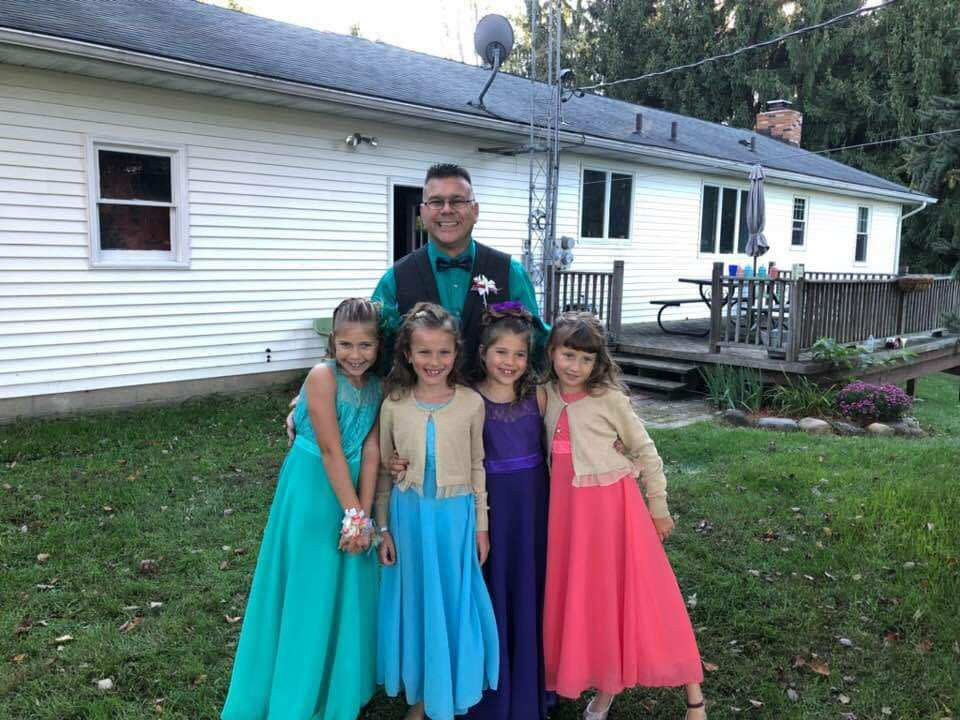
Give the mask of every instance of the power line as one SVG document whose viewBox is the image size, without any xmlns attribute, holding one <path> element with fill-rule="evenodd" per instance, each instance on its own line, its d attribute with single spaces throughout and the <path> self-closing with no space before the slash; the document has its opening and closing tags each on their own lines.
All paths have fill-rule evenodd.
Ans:
<svg viewBox="0 0 960 720">
<path fill-rule="evenodd" d="M 937 131 L 908 136 L 904 136 L 874 141 L 831 148 L 827 148 L 815 151 L 801 150 L 795 150 L 789 153 L 778 155 L 769 156 L 764 160 L 771 160 L 810 154 L 814 155 L 831 153 L 840 151 L 900 142 L 934 136 L 951 134 L 960 132 L 960 128 Z"/>
<path fill-rule="evenodd" d="M 876 5 L 853 10 L 817 24 L 796 29 L 771 39 L 754 44 L 729 52 L 705 58 L 695 62 L 674 67 L 664 70 L 647 73 L 640 76 L 599 83 L 579 88 L 579 90 L 594 90 L 647 79 L 665 75 L 682 70 L 692 69 L 711 62 L 731 58 L 752 50 L 779 43 L 786 39 L 827 27 L 857 16 L 885 8 L 900 0 L 887 0 Z"/>
</svg>

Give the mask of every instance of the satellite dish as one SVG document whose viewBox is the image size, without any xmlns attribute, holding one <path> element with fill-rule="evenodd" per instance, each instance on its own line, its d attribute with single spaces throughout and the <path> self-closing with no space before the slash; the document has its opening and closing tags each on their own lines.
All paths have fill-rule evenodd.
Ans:
<svg viewBox="0 0 960 720">
<path fill-rule="evenodd" d="M 479 22 L 476 28 L 474 37 L 476 53 L 481 57 L 486 65 L 494 67 L 504 62 L 511 52 L 514 44 L 514 34 L 511 24 L 503 15 L 490 14 L 483 17 Z"/>
</svg>

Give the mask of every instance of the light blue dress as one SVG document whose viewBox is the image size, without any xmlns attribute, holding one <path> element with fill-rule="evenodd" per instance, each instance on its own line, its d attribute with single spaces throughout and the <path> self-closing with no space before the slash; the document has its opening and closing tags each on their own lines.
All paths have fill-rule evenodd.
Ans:
<svg viewBox="0 0 960 720">
<path fill-rule="evenodd" d="M 426 715 L 432 720 L 451 720 L 455 714 L 463 714 L 481 699 L 484 689 L 496 688 L 499 674 L 499 650 L 496 620 L 477 558 L 475 500 L 472 494 L 442 499 L 436 499 L 435 427 L 432 413 L 427 420 L 426 447 L 423 495 L 413 487 L 401 492 L 395 486 L 390 497 L 390 527 L 397 549 L 397 564 L 382 568 L 378 631 L 377 680 L 392 697 L 403 691 L 409 705 L 424 700 Z M 425 409 L 436 410 L 443 406 L 420 404 Z"/>
<path fill-rule="evenodd" d="M 283 464 L 260 549 L 233 668 L 231 684 L 222 714 L 223 720 L 354 720 L 375 691 L 375 667 L 377 574 L 375 554 L 348 555 L 337 548 L 343 511 L 330 485 L 309 416 L 306 392 L 302 388 L 295 411 L 296 439 Z M 336 412 L 343 450 L 353 483 L 357 486 L 363 443 L 378 417 L 382 396 L 379 379 L 371 378 L 362 389 L 354 387 L 337 367 Z"/>
</svg>

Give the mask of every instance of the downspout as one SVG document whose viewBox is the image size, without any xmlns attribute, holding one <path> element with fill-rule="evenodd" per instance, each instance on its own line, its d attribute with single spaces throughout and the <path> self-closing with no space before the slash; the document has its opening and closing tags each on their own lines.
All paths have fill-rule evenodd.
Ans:
<svg viewBox="0 0 960 720">
<path fill-rule="evenodd" d="M 902 238 L 902 225 L 904 220 L 922 211 L 930 204 L 924 200 L 918 207 L 904 215 L 899 216 L 898 221 L 898 227 L 896 248 L 895 257 L 895 265 L 893 269 L 893 274 L 899 274 L 900 270 L 900 258 Z"/>
</svg>

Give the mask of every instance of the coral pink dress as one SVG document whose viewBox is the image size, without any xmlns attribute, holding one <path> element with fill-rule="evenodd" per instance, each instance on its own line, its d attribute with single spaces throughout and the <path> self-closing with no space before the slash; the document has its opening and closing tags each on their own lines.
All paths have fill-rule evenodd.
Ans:
<svg viewBox="0 0 960 720">
<path fill-rule="evenodd" d="M 575 488 L 567 410 L 562 411 L 552 443 L 551 483 L 548 526 L 548 548 L 544 619 L 544 641 L 546 688 L 573 699 L 589 688 L 614 694 L 633 686 L 676 686 L 703 681 L 701 660 L 683 598 L 636 481 L 630 474 L 611 485 Z M 568 403 L 583 398 L 584 394 L 563 396 Z"/>
</svg>

